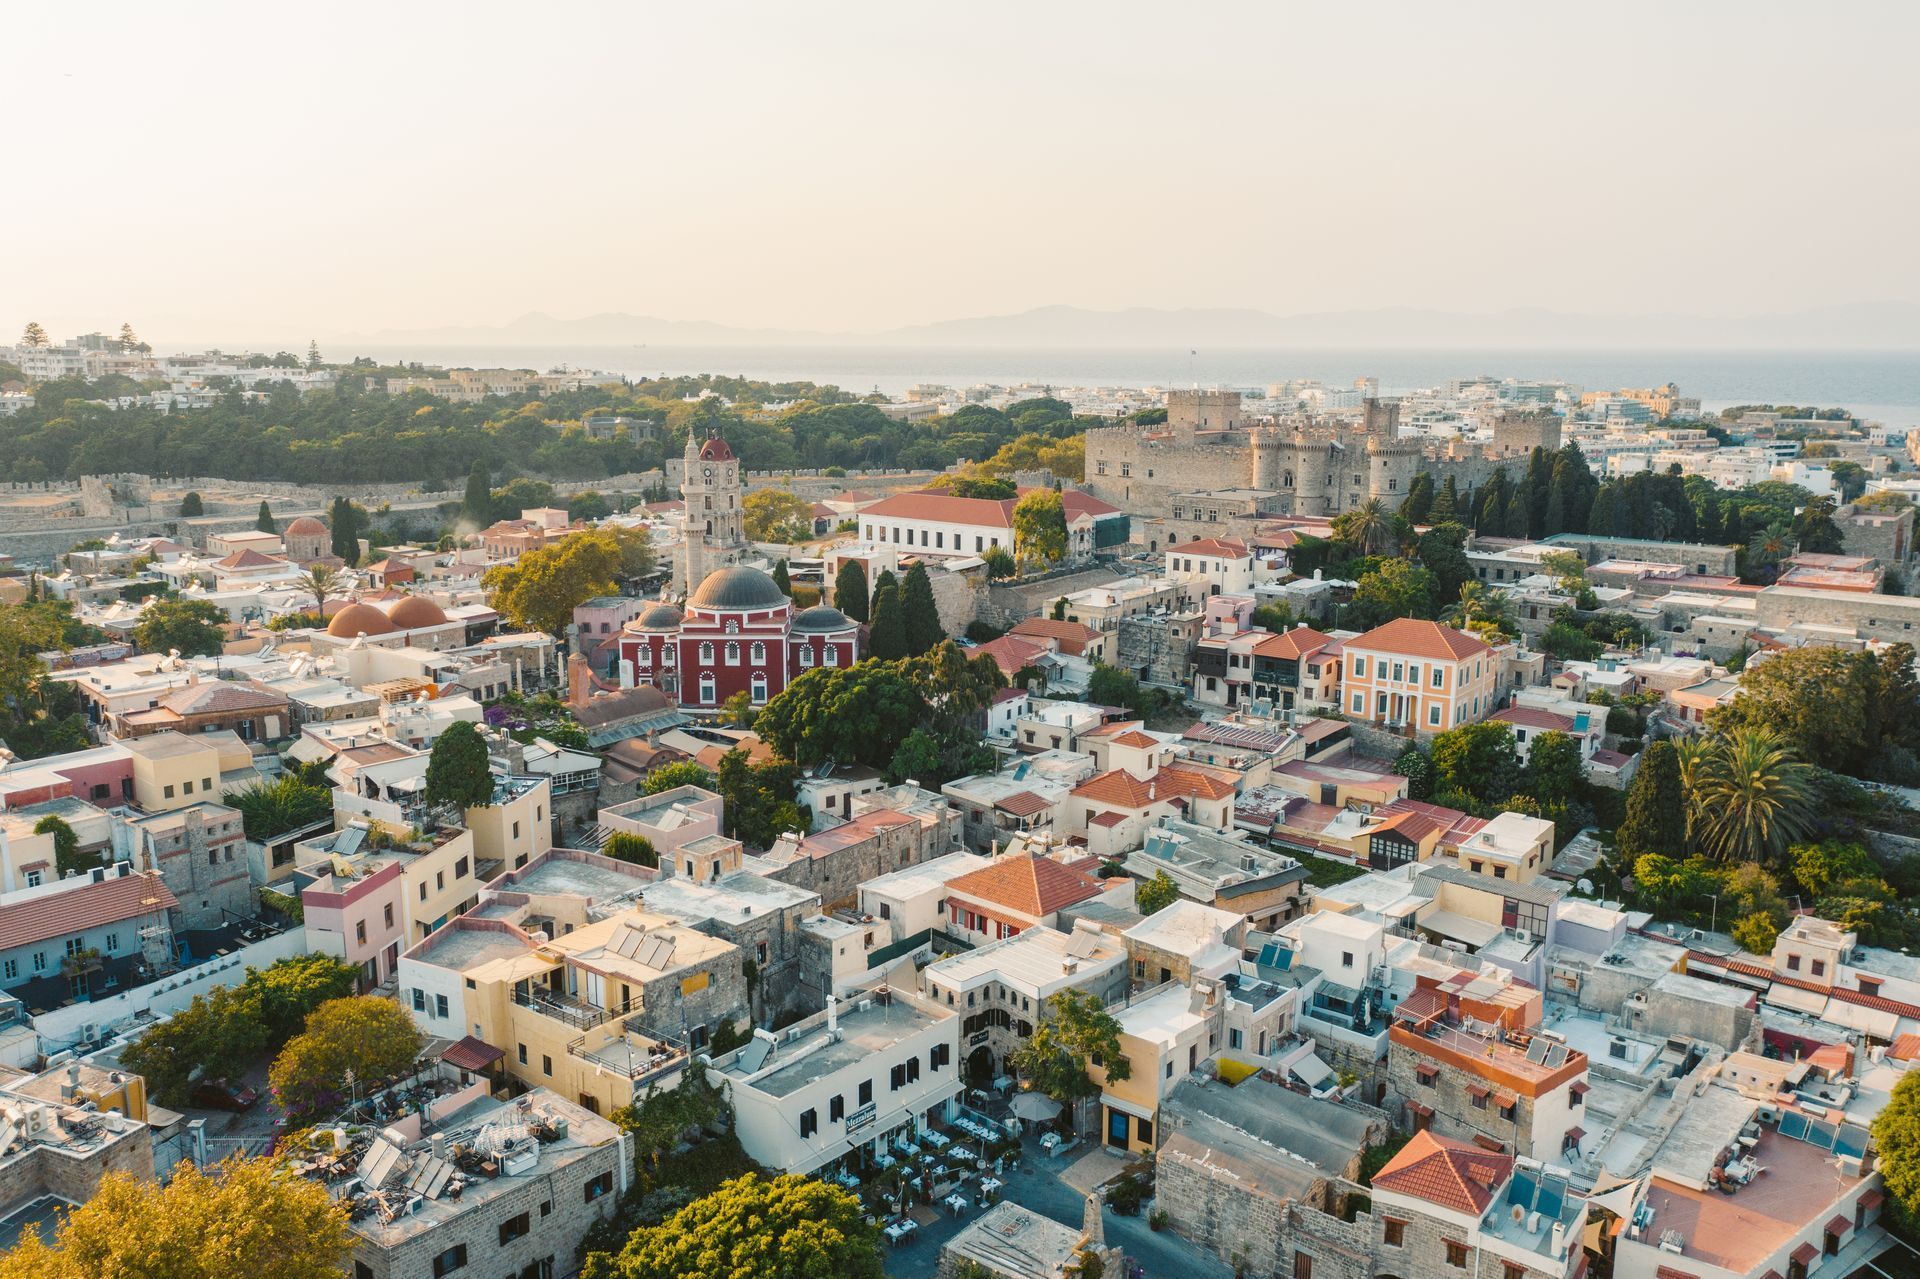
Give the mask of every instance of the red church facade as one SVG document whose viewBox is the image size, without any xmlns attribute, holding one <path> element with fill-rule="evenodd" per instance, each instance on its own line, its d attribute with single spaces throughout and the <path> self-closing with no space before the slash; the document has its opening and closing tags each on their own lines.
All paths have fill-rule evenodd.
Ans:
<svg viewBox="0 0 1920 1279">
<path fill-rule="evenodd" d="M 762 705 L 810 668 L 850 666 L 859 660 L 863 644 L 859 625 L 825 605 L 796 612 L 770 575 L 738 565 L 710 573 L 691 594 L 684 612 L 666 603 L 654 605 L 626 624 L 619 641 L 620 671 L 623 684 L 651 684 L 688 709 L 717 708 L 736 693 L 745 693 L 753 705 Z"/>
</svg>

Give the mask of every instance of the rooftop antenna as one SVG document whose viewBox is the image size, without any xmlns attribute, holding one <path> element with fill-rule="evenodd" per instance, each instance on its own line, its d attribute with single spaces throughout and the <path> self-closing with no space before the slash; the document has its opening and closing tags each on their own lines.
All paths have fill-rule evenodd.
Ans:
<svg viewBox="0 0 1920 1279">
<path fill-rule="evenodd" d="M 1198 390 L 1198 385 L 1194 367 L 1195 356 L 1197 358 L 1197 350 L 1190 348 L 1189 355 L 1189 377 L 1191 389 Z"/>
</svg>

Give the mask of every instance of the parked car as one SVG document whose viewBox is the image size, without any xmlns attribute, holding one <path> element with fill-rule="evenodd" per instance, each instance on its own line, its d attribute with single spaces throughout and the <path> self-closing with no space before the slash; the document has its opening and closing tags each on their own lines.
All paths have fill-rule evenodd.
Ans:
<svg viewBox="0 0 1920 1279">
<path fill-rule="evenodd" d="M 238 1112 L 251 1108 L 258 1100 L 258 1093 L 254 1089 L 244 1086 L 235 1087 L 222 1081 L 203 1081 L 195 1086 L 190 1097 L 191 1104 L 197 1107 Z"/>
</svg>

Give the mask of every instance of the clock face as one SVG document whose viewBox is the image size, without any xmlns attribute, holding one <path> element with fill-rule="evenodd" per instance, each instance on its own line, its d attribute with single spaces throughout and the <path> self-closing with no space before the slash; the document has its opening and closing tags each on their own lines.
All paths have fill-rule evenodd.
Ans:
<svg viewBox="0 0 1920 1279">
<path fill-rule="evenodd" d="M 713 471 L 711 467 L 703 468 L 703 477 L 710 480 L 713 476 Z"/>
</svg>

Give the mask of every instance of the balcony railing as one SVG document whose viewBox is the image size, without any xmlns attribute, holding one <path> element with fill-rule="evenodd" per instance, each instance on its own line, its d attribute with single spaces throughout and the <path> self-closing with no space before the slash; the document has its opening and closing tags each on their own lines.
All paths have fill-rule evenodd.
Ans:
<svg viewBox="0 0 1920 1279">
<path fill-rule="evenodd" d="M 617 1011 L 600 1008 L 578 998 L 545 988 L 536 987 L 524 993 L 515 991 L 514 1003 L 535 1010 L 582 1031 L 590 1030 L 618 1015 Z"/>
<path fill-rule="evenodd" d="M 619 1027 L 603 1035 L 590 1032 L 569 1042 L 567 1050 L 569 1054 L 594 1063 L 598 1067 L 624 1074 L 637 1085 L 649 1083 L 683 1068 L 690 1059 L 689 1051 L 679 1041 L 663 1036 L 648 1033 L 639 1026 L 640 1018 L 630 1017 Z"/>
</svg>

